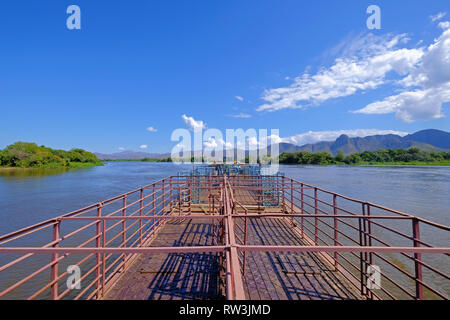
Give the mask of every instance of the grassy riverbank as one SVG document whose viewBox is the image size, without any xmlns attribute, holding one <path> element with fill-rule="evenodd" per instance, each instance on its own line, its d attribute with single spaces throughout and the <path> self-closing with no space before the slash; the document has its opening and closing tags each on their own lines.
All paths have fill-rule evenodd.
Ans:
<svg viewBox="0 0 450 320">
<path fill-rule="evenodd" d="M 423 161 L 400 162 L 361 162 L 353 165 L 401 165 L 422 166 L 450 166 L 450 160 L 443 160 L 441 161 L 433 161 L 429 162 Z"/>
<path fill-rule="evenodd" d="M 69 151 L 52 149 L 44 146 L 39 146 L 35 143 L 17 142 L 0 151 L 0 169 L 4 170 L 34 168 L 40 169 L 67 168 L 67 169 L 89 167 L 103 165 L 103 164 L 94 154 L 81 149 L 73 149 Z"/>
</svg>

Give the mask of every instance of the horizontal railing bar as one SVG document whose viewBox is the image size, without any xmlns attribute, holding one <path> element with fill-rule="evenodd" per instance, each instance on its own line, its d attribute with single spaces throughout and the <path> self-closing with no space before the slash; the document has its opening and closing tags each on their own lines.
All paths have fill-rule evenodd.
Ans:
<svg viewBox="0 0 450 320">
<path fill-rule="evenodd" d="M 230 216 L 233 218 L 246 218 L 244 217 L 253 218 L 280 217 L 307 217 L 312 218 L 316 217 L 321 218 L 330 218 L 328 219 L 337 218 L 362 219 L 372 220 L 370 219 L 392 219 L 407 220 L 412 219 L 408 217 L 388 216 L 378 216 L 356 215 L 352 216 L 344 215 L 322 214 L 296 214 L 274 213 L 264 214 L 266 213 L 257 214 L 249 213 L 245 215 L 236 213 L 228 216 Z M 138 219 L 155 218 L 160 217 L 169 219 L 170 218 L 176 219 L 188 217 L 189 218 L 210 218 L 214 217 L 220 219 L 229 215 L 196 215 L 174 216 L 154 216 L 156 217 L 150 216 L 119 216 L 111 217 L 103 216 L 99 217 L 95 216 L 84 217 L 64 218 L 61 220 L 105 220 Z"/>
<path fill-rule="evenodd" d="M 32 254 L 34 253 L 28 253 L 9 262 L 1 266 L 0 267 L 0 272 L 1 272 L 13 266 L 18 263 L 19 263 L 28 258 L 34 255 Z M 56 244 L 61 240 L 59 239 L 57 239 L 41 247 L 48 247 L 52 246 Z"/>
<path fill-rule="evenodd" d="M 12 241 L 20 239 L 27 235 L 43 230 L 50 227 L 51 227 L 58 223 L 52 220 L 47 224 L 39 224 L 39 226 L 34 229 L 27 231 L 30 228 L 25 228 L 20 230 L 16 232 L 11 233 L 4 236 L 0 237 L 0 246 Z M 23 232 L 22 231 L 26 233 L 20 233 L 18 232 Z"/>
<path fill-rule="evenodd" d="M 82 248 L 74 247 L 55 247 L 51 248 L 31 247 L 22 247 L 0 248 L 0 253 L 27 253 L 32 252 L 38 254 L 63 253 L 177 253 L 188 252 L 192 253 L 205 252 L 221 252 L 232 246 L 189 246 L 185 247 L 146 247 L 124 248 L 114 247 L 106 248 L 86 247 Z M 236 245 L 238 250 L 249 251 L 280 252 L 372 252 L 390 253 L 403 252 L 428 254 L 441 253 L 450 253 L 450 247 L 437 247 L 433 248 L 421 247 L 396 247 L 362 246 L 275 246 L 253 245 Z"/>
</svg>

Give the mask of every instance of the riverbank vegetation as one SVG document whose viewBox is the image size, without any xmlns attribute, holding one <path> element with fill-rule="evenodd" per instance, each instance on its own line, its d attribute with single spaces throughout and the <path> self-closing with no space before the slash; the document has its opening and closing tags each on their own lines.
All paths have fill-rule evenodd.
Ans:
<svg viewBox="0 0 450 320">
<path fill-rule="evenodd" d="M 371 152 L 367 151 L 360 153 L 356 153 L 346 156 L 341 150 L 334 158 L 329 152 L 311 153 L 307 152 L 287 153 L 281 154 L 279 160 L 280 164 L 327 165 L 337 164 L 360 165 L 368 164 L 385 165 L 450 165 L 450 152 L 441 152 L 427 151 L 416 148 L 408 149 L 384 149 Z"/>
<path fill-rule="evenodd" d="M 44 146 L 39 146 L 35 143 L 17 142 L 0 151 L 0 168 L 76 168 L 103 165 L 103 164 L 94 154 L 81 149 L 73 149 L 69 151 L 52 149 Z"/>
<path fill-rule="evenodd" d="M 383 149 L 372 152 L 367 151 L 360 153 L 355 153 L 347 156 L 341 151 L 335 156 L 328 152 L 324 152 L 312 153 L 308 152 L 286 153 L 281 154 L 279 158 L 279 164 L 324 165 L 427 165 L 450 166 L 450 152 L 442 152 L 426 151 L 416 148 L 409 149 Z M 152 158 L 136 159 L 105 159 L 102 161 L 110 161 L 117 162 L 126 161 L 149 162 L 173 162 L 169 156 L 168 158 L 160 158 L 156 159 Z M 188 163 L 193 162 L 202 163 L 206 160 L 200 157 L 196 158 L 192 157 L 180 162 Z M 245 159 L 238 162 L 250 163 L 248 154 Z M 270 163 L 270 159 L 265 159 L 264 163 Z M 224 157 L 224 162 L 227 160 Z"/>
</svg>

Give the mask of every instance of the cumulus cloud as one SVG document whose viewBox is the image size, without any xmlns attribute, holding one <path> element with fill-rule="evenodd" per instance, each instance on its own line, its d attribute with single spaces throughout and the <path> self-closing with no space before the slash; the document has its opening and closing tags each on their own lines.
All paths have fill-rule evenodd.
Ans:
<svg viewBox="0 0 450 320">
<path fill-rule="evenodd" d="M 235 96 L 236 99 L 240 101 L 243 101 L 245 99 L 243 97 L 239 96 Z"/>
<path fill-rule="evenodd" d="M 157 132 L 157 129 L 151 126 L 147 128 L 147 131 L 152 132 Z"/>
<path fill-rule="evenodd" d="M 248 148 L 249 150 L 253 150 L 258 148 L 267 146 L 274 143 L 278 143 L 283 141 L 278 135 L 272 134 L 267 136 L 262 135 L 258 137 L 254 135 L 246 136 L 244 140 L 237 139 L 236 144 L 234 141 L 230 142 L 226 142 L 223 138 L 219 137 L 209 137 L 203 142 L 203 146 L 207 149 L 223 148 L 227 149 L 231 149 L 235 148 L 242 149 Z"/>
<path fill-rule="evenodd" d="M 407 122 L 440 118 L 444 116 L 442 112 L 442 104 L 450 101 L 450 23 L 446 22 L 442 22 L 438 25 L 443 29 L 443 33 L 430 45 L 422 49 L 423 54 L 419 62 L 410 73 L 398 82 L 404 89 L 398 94 L 389 96 L 380 101 L 376 101 L 359 110 L 354 111 L 355 113 L 370 114 L 380 114 L 395 113 L 397 119 Z"/>
<path fill-rule="evenodd" d="M 273 134 L 269 134 L 271 135 L 256 137 L 258 136 L 250 136 L 246 137 L 245 141 L 245 145 L 240 141 L 237 142 L 237 148 L 244 148 L 248 147 L 249 150 L 253 150 L 259 148 L 263 148 L 275 143 L 279 143 L 284 141 L 282 138 L 277 135 Z"/>
<path fill-rule="evenodd" d="M 290 143 L 297 145 L 312 144 L 321 141 L 334 141 L 340 136 L 344 134 L 350 137 L 363 137 L 375 135 L 380 135 L 393 134 L 401 136 L 404 136 L 408 134 L 407 132 L 396 131 L 392 130 L 365 129 L 355 129 L 353 130 L 348 130 L 326 131 L 311 131 L 304 133 L 280 139 L 281 142 L 285 142 Z"/>
<path fill-rule="evenodd" d="M 443 21 L 445 22 L 441 22 L 437 25 L 442 29 L 445 30 L 450 28 L 450 22 L 448 21 Z"/>
<path fill-rule="evenodd" d="M 145 145 L 142 145 L 138 148 L 143 149 L 147 149 L 148 147 L 148 146 L 144 144 Z"/>
<path fill-rule="evenodd" d="M 405 74 L 412 70 L 422 56 L 421 50 L 415 49 L 396 48 L 398 44 L 408 42 L 406 34 L 396 35 L 389 35 L 382 37 L 368 34 L 356 38 L 348 45 L 339 49 L 344 53 L 342 57 L 336 59 L 333 65 L 328 68 L 322 68 L 315 74 L 306 73 L 294 79 L 294 83 L 290 87 L 284 88 L 269 89 L 264 92 L 263 98 L 267 103 L 258 107 L 256 111 L 275 111 L 288 108 L 299 109 L 312 105 L 318 105 L 330 99 L 349 96 L 361 91 L 377 88 L 387 82 L 386 76 L 389 72 L 394 71 L 399 74 Z"/>
<path fill-rule="evenodd" d="M 355 111 L 355 113 L 368 114 L 383 114 L 394 113 L 396 114 L 396 118 L 405 122 L 412 122 L 424 119 L 435 119 L 443 117 L 441 110 L 443 102 L 450 101 L 450 86 L 446 85 L 438 88 L 431 88 L 423 90 L 406 91 L 399 94 L 388 97 L 383 100 L 372 103 L 362 109 Z"/>
<path fill-rule="evenodd" d="M 205 147 L 206 148 L 211 148 L 211 149 L 220 147 L 231 148 L 234 146 L 230 143 L 225 142 L 222 138 L 217 138 L 217 139 L 213 137 L 209 137 L 208 140 L 203 143 L 203 144 Z"/>
<path fill-rule="evenodd" d="M 207 128 L 206 123 L 200 120 L 196 121 L 193 117 L 189 117 L 184 114 L 183 113 L 182 118 L 188 128 L 189 129 L 195 132 L 197 132 Z"/>
<path fill-rule="evenodd" d="M 298 109 L 319 105 L 331 99 L 353 95 L 357 93 L 376 89 L 384 85 L 390 84 L 397 93 L 381 100 L 373 102 L 360 109 L 351 112 L 366 114 L 380 114 L 395 113 L 397 119 L 407 122 L 432 119 L 443 117 L 442 110 L 442 103 L 449 102 L 450 74 L 450 22 L 445 21 L 438 23 L 443 32 L 431 45 L 419 47 L 420 42 L 413 48 L 405 47 L 409 40 L 406 34 L 378 36 L 371 34 L 362 35 L 345 44 L 340 44 L 333 50 L 340 55 L 329 68 L 322 68 L 313 75 L 307 72 L 296 78 L 289 87 L 265 90 L 262 98 L 267 102 L 258 107 L 257 111 L 267 111 L 271 112 L 287 108 Z"/>
<path fill-rule="evenodd" d="M 119 147 L 118 150 L 123 151 L 126 149 L 123 147 Z"/>
<path fill-rule="evenodd" d="M 445 12 L 440 12 L 435 15 L 431 15 L 430 18 L 432 22 L 438 21 L 442 19 L 447 13 Z"/>
</svg>

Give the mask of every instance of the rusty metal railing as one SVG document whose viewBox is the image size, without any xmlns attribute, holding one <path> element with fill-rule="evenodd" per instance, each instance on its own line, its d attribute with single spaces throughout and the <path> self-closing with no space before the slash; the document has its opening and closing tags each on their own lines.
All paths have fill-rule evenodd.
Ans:
<svg viewBox="0 0 450 320">
<path fill-rule="evenodd" d="M 448 299 L 450 280 L 447 270 L 450 266 L 448 242 L 449 227 L 421 218 L 371 203 L 354 199 L 281 176 L 187 176 L 168 177 L 149 185 L 55 218 L 0 236 L 0 298 L 19 299 L 100 299 L 129 268 L 140 254 L 203 252 L 219 253 L 227 299 L 246 299 L 242 280 L 245 276 L 247 252 L 314 252 L 330 265 L 365 299 Z M 174 219 L 211 219 L 215 227 L 215 240 L 212 246 L 195 246 L 149 247 L 166 222 Z M 297 246 L 267 245 L 247 241 L 248 226 L 254 219 L 273 218 L 285 219 L 303 243 Z M 70 290 L 66 285 L 69 264 L 82 267 L 84 271 L 80 280 L 84 284 L 81 290 Z M 379 290 L 370 289 L 368 266 L 380 265 L 383 285 Z M 271 206 L 258 213 L 250 213 L 248 207 L 262 210 L 265 191 L 270 191 L 271 203 L 278 202 L 277 211 Z M 202 214 L 193 213 L 194 206 L 208 204 L 208 211 Z"/>
</svg>

